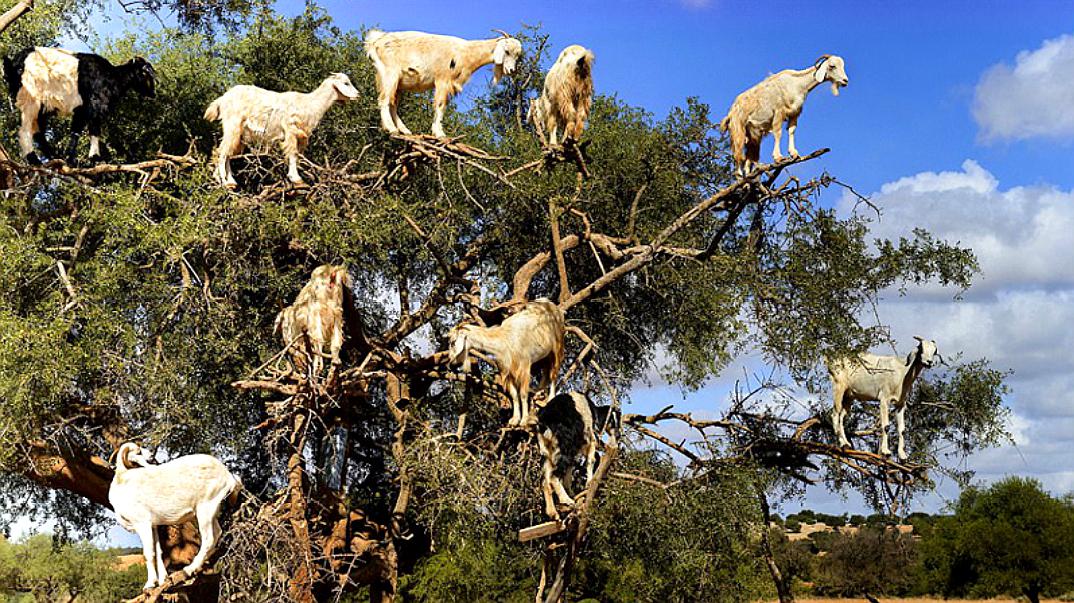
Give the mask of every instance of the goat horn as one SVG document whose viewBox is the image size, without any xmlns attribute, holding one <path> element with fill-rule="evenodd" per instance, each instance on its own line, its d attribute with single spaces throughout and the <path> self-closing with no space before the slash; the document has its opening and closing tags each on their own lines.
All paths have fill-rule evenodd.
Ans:
<svg viewBox="0 0 1074 603">
<path fill-rule="evenodd" d="M 924 341 L 924 338 L 920 336 L 916 335 L 914 335 L 913 338 L 919 341 Z"/>
<path fill-rule="evenodd" d="M 827 54 L 822 54 L 814 63 L 814 67 L 818 66 L 824 61 L 831 57 L 833 55 Z"/>
<path fill-rule="evenodd" d="M 511 37 L 511 35 L 504 31 L 499 29 L 491 29 L 492 32 L 501 34 L 502 37 L 509 38 Z"/>
</svg>

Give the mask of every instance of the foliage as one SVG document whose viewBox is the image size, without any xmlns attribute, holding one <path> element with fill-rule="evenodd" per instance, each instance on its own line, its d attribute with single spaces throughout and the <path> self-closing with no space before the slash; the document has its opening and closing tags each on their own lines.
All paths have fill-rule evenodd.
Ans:
<svg viewBox="0 0 1074 603">
<path fill-rule="evenodd" d="M 19 593 L 25 593 L 42 602 L 62 601 L 67 597 L 90 603 L 113 603 L 141 586 L 144 581 L 144 565 L 135 565 L 124 570 L 116 569 L 116 552 L 99 550 L 87 542 L 60 542 L 53 536 L 42 534 L 32 536 L 21 542 L 12 542 L 0 537 L 0 594 L 14 597 Z"/>
<path fill-rule="evenodd" d="M 893 529 L 863 528 L 853 534 L 841 535 L 833 541 L 826 554 L 817 560 L 814 576 L 815 589 L 820 594 L 847 597 L 856 597 L 866 594 L 896 596 L 907 594 L 913 585 L 914 573 L 908 570 L 916 564 L 916 546 L 911 536 L 902 534 Z"/>
<path fill-rule="evenodd" d="M 935 523 L 933 535 L 923 546 L 924 563 L 934 590 L 948 596 L 967 596 L 988 597 L 1000 594 L 1023 594 L 1034 603 L 1043 595 L 1058 595 L 1074 588 L 1074 506 L 1069 498 L 1057 499 L 1045 492 L 1038 481 L 1010 476 L 986 489 L 970 488 L 963 492 L 955 506 L 953 516 L 942 518 Z"/>
<path fill-rule="evenodd" d="M 767 580 L 757 556 L 756 509 L 747 475 L 730 473 L 705 481 L 689 480 L 666 491 L 615 479 L 603 494 L 590 534 L 589 554 L 582 560 L 570 599 L 592 599 L 610 602 L 649 601 L 684 601 L 727 602 L 762 596 Z M 540 566 L 540 551 L 531 545 L 514 544 L 516 529 L 501 527 L 498 513 L 489 515 L 469 514 L 449 519 L 436 526 L 441 539 L 436 553 L 419 564 L 414 574 L 403 581 L 402 594 L 417 601 L 532 601 Z M 651 451 L 630 451 L 617 467 L 626 472 L 655 479 L 667 479 L 681 474 L 667 455 Z M 465 518 L 476 515 L 485 519 L 476 523 Z"/>
</svg>

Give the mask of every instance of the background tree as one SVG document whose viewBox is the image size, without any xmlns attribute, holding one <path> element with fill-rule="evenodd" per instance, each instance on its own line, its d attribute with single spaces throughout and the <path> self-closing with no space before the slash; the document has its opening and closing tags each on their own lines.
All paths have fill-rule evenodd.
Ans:
<svg viewBox="0 0 1074 603">
<path fill-rule="evenodd" d="M 932 534 L 923 547 L 924 563 L 935 590 L 947 596 L 993 596 L 1001 594 L 1020 594 L 1037 603 L 1043 595 L 1058 595 L 1074 589 L 1074 508 L 1069 498 L 1057 499 L 1045 492 L 1038 481 L 1011 476 L 986 489 L 970 488 L 963 492 L 954 509 L 954 515 L 937 519 Z"/>
<path fill-rule="evenodd" d="M 167 154 L 150 167 L 45 173 L 9 163 L 17 182 L 0 205 L 0 433 L 0 508 L 48 515 L 67 528 L 94 533 L 107 523 L 108 455 L 124 440 L 135 439 L 169 456 L 212 450 L 240 475 L 252 495 L 234 517 L 216 578 L 224 595 L 260 600 L 326 601 L 360 589 L 385 602 L 401 589 L 430 600 L 451 589 L 476 594 L 510 574 L 535 586 L 545 567 L 549 601 L 564 593 L 624 600 L 641 588 L 653 598 L 731 600 L 756 588 L 764 545 L 767 496 L 795 495 L 804 479 L 861 492 L 879 508 L 932 487 L 927 475 L 1003 438 L 1002 374 L 979 360 L 935 374 L 919 392 L 942 392 L 942 402 L 913 413 L 913 457 L 907 464 L 835 446 L 818 404 L 806 414 L 771 387 L 733 397 L 726 417 L 704 422 L 667 410 L 647 416 L 628 413 L 616 448 L 607 449 L 597 480 L 565 533 L 538 544 L 517 544 L 516 531 L 543 520 L 538 493 L 539 456 L 527 433 L 502 433 L 497 408 L 503 399 L 487 368 L 468 377 L 446 363 L 445 332 L 462 318 L 494 322 L 525 298 L 557 299 L 571 326 L 563 387 L 586 390 L 603 402 L 622 405 L 659 355 L 663 378 L 696 388 L 744 353 L 756 352 L 789 380 L 815 384 L 821 359 L 857 352 L 884 339 L 884 327 L 859 320 L 881 290 L 933 280 L 961 291 L 977 272 L 973 252 L 914 230 L 898 241 L 872 241 L 867 214 L 839 216 L 817 197 L 834 178 L 784 178 L 785 169 L 824 152 L 774 165 L 751 182 L 734 182 L 708 106 L 690 98 L 663 120 L 608 95 L 595 99 L 585 142 L 589 177 L 543 153 L 517 117 L 525 97 L 536 95 L 547 38 L 533 31 L 520 33 L 528 55 L 508 87 L 483 92 L 471 107 L 450 111 L 446 126 L 472 146 L 388 137 L 376 127 L 373 78 L 357 32 L 342 32 L 312 3 L 299 17 L 227 11 L 237 23 L 211 37 L 186 28 L 121 38 L 99 51 L 118 60 L 139 52 L 161 73 L 157 101 L 128 100 L 108 136 L 121 162 Z M 213 184 L 205 159 L 216 133 L 199 116 L 209 101 L 235 82 L 308 90 L 333 71 L 347 71 L 364 99 L 332 110 L 315 132 L 302 169 L 313 186 L 299 195 L 280 182 L 283 169 L 276 158 L 254 154 L 234 163 L 241 190 L 231 195 Z M 319 387 L 285 373 L 271 324 L 318 264 L 347 263 L 357 292 L 344 368 Z M 661 436 L 654 424 L 684 423 L 703 443 L 691 447 Z M 409 97 L 400 109 L 409 123 L 429 122 L 428 97 Z M 504 567 L 471 570 L 494 555 L 514 559 Z M 53 40 L 63 23 L 37 30 L 38 40 Z M 669 449 L 689 459 L 685 468 L 667 461 Z M 433 554 L 434 538 L 458 557 Z M 867 431 L 866 412 L 848 430 Z"/>
</svg>

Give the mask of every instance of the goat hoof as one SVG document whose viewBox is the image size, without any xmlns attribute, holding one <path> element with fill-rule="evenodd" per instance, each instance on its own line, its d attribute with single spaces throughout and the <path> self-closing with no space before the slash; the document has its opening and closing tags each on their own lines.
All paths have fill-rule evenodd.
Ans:
<svg viewBox="0 0 1074 603">
<path fill-rule="evenodd" d="M 38 166 L 42 165 L 41 160 L 36 153 L 29 153 L 24 158 L 27 164 L 32 165 Z"/>
</svg>

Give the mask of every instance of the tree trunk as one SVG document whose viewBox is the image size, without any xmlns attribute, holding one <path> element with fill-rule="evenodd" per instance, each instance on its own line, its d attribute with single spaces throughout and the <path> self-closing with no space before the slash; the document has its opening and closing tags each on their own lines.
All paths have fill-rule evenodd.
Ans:
<svg viewBox="0 0 1074 603">
<path fill-rule="evenodd" d="M 770 528 L 770 507 L 764 490 L 759 482 L 755 484 L 762 513 L 763 523 L 761 533 L 762 554 L 777 591 L 780 603 L 794 603 L 794 596 L 778 565 L 772 552 L 769 532 Z"/>
<path fill-rule="evenodd" d="M 290 441 L 292 449 L 288 463 L 289 509 L 288 516 L 302 557 L 299 561 L 298 566 L 289 586 L 290 598 L 298 603 L 314 603 L 313 586 L 315 579 L 312 563 L 312 547 L 310 538 L 305 495 L 304 462 L 303 454 L 306 440 L 306 423 L 308 418 L 300 412 L 294 416 Z"/>
</svg>

